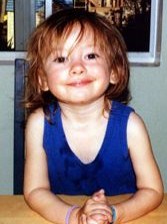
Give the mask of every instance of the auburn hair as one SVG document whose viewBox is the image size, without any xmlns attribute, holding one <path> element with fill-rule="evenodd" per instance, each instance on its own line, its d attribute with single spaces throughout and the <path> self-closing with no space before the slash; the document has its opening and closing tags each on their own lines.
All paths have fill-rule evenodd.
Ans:
<svg viewBox="0 0 167 224">
<path fill-rule="evenodd" d="M 100 47 L 104 54 L 110 69 L 115 74 L 116 84 L 110 84 L 105 94 L 106 105 L 104 109 L 109 109 L 107 101 L 116 100 L 127 104 L 130 98 L 128 83 L 129 83 L 129 65 L 126 46 L 121 34 L 111 23 L 111 22 L 104 17 L 94 12 L 90 12 L 80 9 L 71 8 L 71 9 L 60 10 L 49 17 L 34 30 L 30 37 L 27 48 L 27 61 L 28 63 L 27 76 L 25 107 L 31 112 L 40 107 L 44 108 L 45 115 L 47 112 L 47 108 L 50 103 L 57 101 L 50 91 L 43 91 L 43 82 L 46 76 L 44 66 L 45 61 L 50 54 L 56 49 L 58 45 L 63 43 L 70 34 L 74 26 L 79 25 L 80 31 L 76 43 L 74 43 L 73 48 L 75 48 L 76 44 L 80 41 L 87 30 L 93 32 L 95 45 Z"/>
</svg>

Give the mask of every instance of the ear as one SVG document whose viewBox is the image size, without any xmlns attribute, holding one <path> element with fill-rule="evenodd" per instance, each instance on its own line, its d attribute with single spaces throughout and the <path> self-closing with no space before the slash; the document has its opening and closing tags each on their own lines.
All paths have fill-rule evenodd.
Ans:
<svg viewBox="0 0 167 224">
<path fill-rule="evenodd" d="M 115 72 L 112 70 L 110 76 L 110 83 L 112 84 L 116 84 L 117 82 L 117 80 Z"/>
<path fill-rule="evenodd" d="M 49 90 L 46 78 L 44 77 L 41 78 L 40 76 L 38 79 L 39 85 L 42 91 L 48 91 Z"/>
</svg>

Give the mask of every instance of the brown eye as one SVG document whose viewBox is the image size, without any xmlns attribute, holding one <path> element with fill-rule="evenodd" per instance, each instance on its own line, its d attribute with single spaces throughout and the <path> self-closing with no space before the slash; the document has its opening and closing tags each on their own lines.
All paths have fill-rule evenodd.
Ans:
<svg viewBox="0 0 167 224">
<path fill-rule="evenodd" d="M 65 63 L 67 60 L 67 58 L 65 57 L 57 57 L 54 61 L 58 63 Z"/>
<path fill-rule="evenodd" d="M 93 53 L 89 54 L 87 56 L 88 59 L 95 59 L 99 57 L 97 54 Z"/>
</svg>

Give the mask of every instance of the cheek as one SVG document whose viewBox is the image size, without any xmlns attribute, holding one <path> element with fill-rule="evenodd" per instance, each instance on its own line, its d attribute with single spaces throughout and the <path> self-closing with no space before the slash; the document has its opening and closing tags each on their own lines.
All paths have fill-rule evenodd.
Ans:
<svg viewBox="0 0 167 224">
<path fill-rule="evenodd" d="M 56 90 L 57 89 L 58 89 L 63 85 L 65 84 L 65 76 L 64 78 L 63 74 L 55 73 L 51 73 L 53 74 L 47 75 L 47 81 L 48 87 L 51 92 L 55 92 Z"/>
<path fill-rule="evenodd" d="M 50 76 L 52 77 L 49 77 L 47 81 L 48 85 L 48 87 L 50 90 L 55 87 L 58 83 L 57 77 L 55 78 L 54 76 Z"/>
<path fill-rule="evenodd" d="M 48 84 L 53 84 L 51 83 L 55 82 L 59 81 L 60 77 L 60 75 L 58 71 L 52 68 L 50 68 L 46 71 L 47 75 L 47 78 Z"/>
</svg>

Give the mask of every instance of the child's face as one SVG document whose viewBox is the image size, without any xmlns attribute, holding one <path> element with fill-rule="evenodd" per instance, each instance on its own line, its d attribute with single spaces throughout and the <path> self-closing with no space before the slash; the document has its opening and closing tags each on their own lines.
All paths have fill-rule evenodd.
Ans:
<svg viewBox="0 0 167 224">
<path fill-rule="evenodd" d="M 78 35 L 80 31 L 80 27 L 76 25 L 62 46 L 58 46 L 57 50 L 50 55 L 46 60 L 44 64 L 44 68 L 46 73 L 46 90 L 50 90 L 55 97 L 61 102 L 73 104 L 77 105 L 90 103 L 95 101 L 99 99 L 104 96 L 105 92 L 108 87 L 110 83 L 114 83 L 114 78 L 112 73 L 109 69 L 105 56 L 101 49 L 97 46 L 94 45 L 94 37 L 91 31 L 87 29 L 81 40 L 75 45 L 73 44 L 76 42 Z"/>
</svg>

